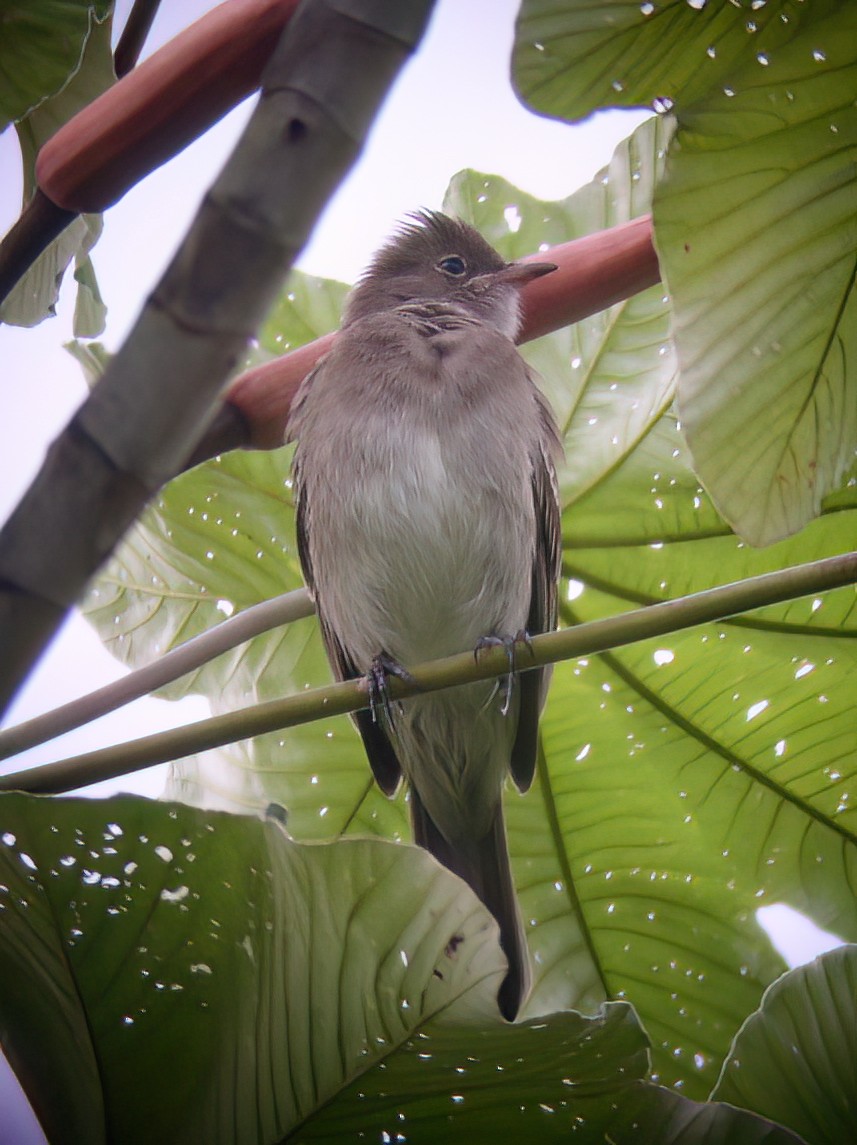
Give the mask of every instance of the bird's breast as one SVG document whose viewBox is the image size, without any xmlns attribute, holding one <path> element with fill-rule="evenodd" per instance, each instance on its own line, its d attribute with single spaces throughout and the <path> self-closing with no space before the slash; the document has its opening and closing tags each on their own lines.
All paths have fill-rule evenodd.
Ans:
<svg viewBox="0 0 857 1145">
<path fill-rule="evenodd" d="M 344 330 L 300 409 L 296 429 L 300 479 L 315 590 L 319 606 L 356 666 L 363 671 L 381 650 L 407 665 L 472 648 L 481 636 L 513 634 L 527 625 L 536 537 L 532 460 L 538 451 L 540 424 L 532 387 L 525 366 L 506 337 L 458 313 L 419 306 L 406 316 L 378 315 Z"/>
<path fill-rule="evenodd" d="M 313 557 L 320 599 L 351 600 L 350 617 L 339 616 L 336 629 L 349 628 L 350 648 L 366 662 L 382 650 L 407 664 L 472 648 L 481 636 L 524 628 L 528 611 L 534 532 L 531 494 L 522 475 L 480 461 L 477 453 L 427 427 L 386 419 L 357 442 L 352 441 L 339 475 L 342 493 L 335 522 L 313 526 L 316 537 L 325 536 L 323 560 Z"/>
</svg>

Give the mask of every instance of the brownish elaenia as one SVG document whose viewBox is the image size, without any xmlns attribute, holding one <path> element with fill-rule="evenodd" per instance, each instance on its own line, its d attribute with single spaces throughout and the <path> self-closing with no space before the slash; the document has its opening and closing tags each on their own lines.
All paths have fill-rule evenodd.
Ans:
<svg viewBox="0 0 857 1145">
<path fill-rule="evenodd" d="M 314 594 L 329 658 L 338 679 L 367 676 L 374 706 L 355 716 L 377 782 L 390 795 L 406 779 L 415 840 L 470 885 L 497 920 L 509 970 L 497 997 L 504 1016 L 513 1020 L 529 988 L 529 960 L 506 845 L 501 792 L 508 773 L 522 792 L 533 780 L 539 719 L 550 670 L 515 674 L 515 650 L 528 636 L 554 628 L 560 552 L 559 514 L 554 465 L 560 446 L 553 418 L 514 342 L 520 321 L 520 287 L 555 268 L 546 262 L 506 263 L 471 226 L 441 214 L 420 211 L 377 255 L 347 302 L 342 331 L 323 360 L 303 383 L 293 406 L 288 435 L 297 439 L 295 466 L 299 550 L 307 583 Z M 504 682 L 483 681 L 394 703 L 386 693 L 386 680 L 423 661 L 501 643 L 507 645 L 510 674 Z"/>
</svg>

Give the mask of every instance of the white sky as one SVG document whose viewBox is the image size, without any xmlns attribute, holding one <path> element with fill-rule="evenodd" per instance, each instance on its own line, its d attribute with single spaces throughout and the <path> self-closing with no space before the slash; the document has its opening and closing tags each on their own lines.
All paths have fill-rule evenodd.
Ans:
<svg viewBox="0 0 857 1145">
<path fill-rule="evenodd" d="M 419 206 L 439 207 L 450 176 L 466 166 L 501 175 L 527 192 L 545 198 L 564 198 L 607 163 L 616 145 L 646 116 L 638 113 L 608 113 L 571 128 L 536 116 L 519 106 L 506 77 L 518 0 L 440 0 L 421 51 L 406 67 L 388 99 L 361 160 L 327 208 L 297 265 L 312 273 L 352 281 L 400 217 Z M 106 214 L 104 234 L 92 255 L 101 289 L 109 310 L 106 343 L 115 350 L 170 258 L 207 187 L 227 157 L 251 109 L 249 100 L 174 160 L 147 178 Z M 65 288 L 57 317 L 30 331 L 0 326 L 0 358 L 6 413 L 0 421 L 0 520 L 5 519 L 39 468 L 46 449 L 86 394 L 80 370 L 61 345 L 71 337 L 72 287 Z M 7 724 L 29 718 L 116 678 L 125 670 L 106 652 L 82 618 L 72 616 L 7 715 Z M 172 704 L 147 698 L 47 746 L 0 764 L 0 770 L 13 770 L 204 717 L 208 706 L 199 698 Z M 0 136 L 0 234 L 15 220 L 20 207 L 20 164 L 13 130 Z M 146 47 L 146 55 L 215 4 L 197 0 L 163 4 Z M 828 937 L 795 927 L 793 917 L 777 917 L 780 944 L 791 962 L 800 962 L 833 943 Z M 0 1145 L 30 1145 L 44 1140 L 24 1107 L 18 1125 L 16 1109 L 6 1103 L 0 1069 Z M 132 790 L 157 796 L 163 784 L 164 768 L 156 768 L 86 790 L 89 795 Z M 116 26 L 123 25 L 131 0 L 118 0 Z"/>
</svg>

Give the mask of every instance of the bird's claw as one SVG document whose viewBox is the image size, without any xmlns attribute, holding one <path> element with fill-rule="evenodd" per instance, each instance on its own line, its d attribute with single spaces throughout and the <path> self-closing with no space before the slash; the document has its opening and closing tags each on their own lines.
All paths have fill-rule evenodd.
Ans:
<svg viewBox="0 0 857 1145">
<path fill-rule="evenodd" d="M 414 683 L 414 678 L 408 670 L 396 660 L 384 653 L 380 653 L 372 661 L 367 677 L 370 710 L 374 724 L 379 722 L 379 712 L 383 712 L 388 726 L 392 726 L 394 715 L 389 692 L 388 678 L 394 676 L 407 683 Z"/>
<path fill-rule="evenodd" d="M 514 635 L 487 635 L 479 639 L 474 650 L 474 659 L 478 661 L 480 653 L 488 649 L 496 647 L 503 647 L 506 653 L 509 669 L 498 685 L 502 692 L 502 703 L 501 710 L 504 717 L 509 712 L 513 690 L 516 667 L 516 645 L 521 641 L 531 648 L 531 640 L 529 634 L 523 629 Z"/>
</svg>

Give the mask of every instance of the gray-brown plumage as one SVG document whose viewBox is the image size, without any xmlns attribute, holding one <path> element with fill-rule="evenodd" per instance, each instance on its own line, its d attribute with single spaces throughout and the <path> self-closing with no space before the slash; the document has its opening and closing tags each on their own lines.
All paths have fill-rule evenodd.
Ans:
<svg viewBox="0 0 857 1145">
<path fill-rule="evenodd" d="M 295 466 L 299 550 L 306 580 L 315 598 L 328 654 L 338 679 L 374 674 L 475 648 L 483 640 L 544 632 L 555 625 L 559 551 L 559 516 L 554 469 L 559 443 L 552 417 L 513 341 L 519 325 L 519 287 L 553 266 L 506 263 L 471 226 L 438 213 L 420 212 L 380 251 L 348 299 L 341 331 L 331 350 L 304 383 L 293 406 L 288 435 L 297 439 Z M 413 698 L 380 713 L 361 712 L 356 719 L 377 782 L 388 795 L 407 779 L 415 840 L 468 883 L 497 919 L 509 969 L 498 998 L 503 1014 L 512 1020 L 529 988 L 529 962 L 509 864 L 501 797 L 507 771 L 522 792 L 531 784 L 535 764 L 538 719 L 548 683 L 545 669 L 516 676 L 510 696 L 490 680 Z"/>
</svg>

